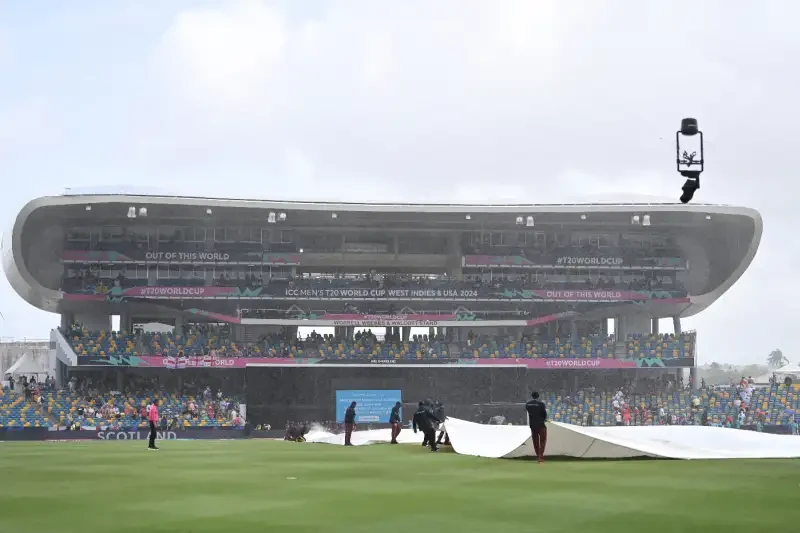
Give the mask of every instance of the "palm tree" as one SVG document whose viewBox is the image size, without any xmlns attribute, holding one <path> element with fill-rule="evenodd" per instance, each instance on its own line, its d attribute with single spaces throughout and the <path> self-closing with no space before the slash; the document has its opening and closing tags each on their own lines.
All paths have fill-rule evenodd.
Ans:
<svg viewBox="0 0 800 533">
<path fill-rule="evenodd" d="M 775 368 L 779 368 L 783 366 L 789 362 L 780 349 L 774 349 L 768 356 L 767 361 L 769 366 Z"/>
</svg>

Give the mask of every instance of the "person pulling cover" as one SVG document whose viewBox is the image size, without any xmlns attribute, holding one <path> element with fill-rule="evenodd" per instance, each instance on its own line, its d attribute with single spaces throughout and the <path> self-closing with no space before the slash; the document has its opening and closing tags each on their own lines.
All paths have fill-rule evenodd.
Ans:
<svg viewBox="0 0 800 533">
<path fill-rule="evenodd" d="M 433 410 L 434 408 L 433 403 L 430 399 L 426 399 L 421 402 L 422 405 L 430 414 L 435 416 Z M 425 436 L 421 445 L 424 447 L 431 445 L 427 438 L 427 436 Z M 435 434 L 436 426 L 434 423 L 434 436 Z"/>
<path fill-rule="evenodd" d="M 400 410 L 402 407 L 402 403 L 398 401 L 392 409 L 390 414 L 389 421 L 390 422 L 392 431 L 391 436 L 391 444 L 398 444 L 397 439 L 401 431 L 401 423 Z"/>
<path fill-rule="evenodd" d="M 434 413 L 437 419 L 439 419 L 443 424 L 446 420 L 446 416 L 445 411 L 442 402 L 437 400 L 435 404 Z M 446 430 L 442 429 L 439 434 L 437 440 L 437 445 L 442 444 L 442 440 L 444 437 L 444 445 L 450 446 L 449 436 L 446 432 Z"/>
<path fill-rule="evenodd" d="M 545 404 L 539 400 L 539 392 L 532 392 L 532 399 L 527 402 L 525 407 L 527 412 L 529 425 L 531 431 L 534 449 L 539 463 L 543 463 L 547 437 L 547 428 L 546 430 L 547 414 Z"/>
<path fill-rule="evenodd" d="M 355 409 L 358 404 L 354 400 L 346 410 L 344 415 L 345 435 L 345 446 L 352 446 L 351 439 L 352 434 L 355 427 L 356 413 Z"/>
<path fill-rule="evenodd" d="M 430 444 L 431 450 L 433 452 L 437 452 L 438 448 L 436 442 L 436 436 L 434 427 L 435 423 L 440 422 L 436 417 L 430 408 L 427 407 L 424 402 L 419 402 L 418 410 L 414 413 L 412 425 L 414 433 L 417 433 L 418 429 L 422 431 L 425 436 L 425 442 Z"/>
<path fill-rule="evenodd" d="M 305 442 L 305 436 L 308 432 L 308 427 L 304 424 L 296 423 L 292 423 L 287 426 L 285 436 L 285 440 L 295 442 Z"/>
</svg>

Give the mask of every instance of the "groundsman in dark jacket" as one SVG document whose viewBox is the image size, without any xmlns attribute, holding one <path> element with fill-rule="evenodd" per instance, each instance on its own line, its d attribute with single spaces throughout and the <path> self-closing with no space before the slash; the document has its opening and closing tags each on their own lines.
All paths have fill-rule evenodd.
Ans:
<svg viewBox="0 0 800 533">
<path fill-rule="evenodd" d="M 424 402 L 420 402 L 418 408 L 413 417 L 412 426 L 415 434 L 419 428 L 424 434 L 425 438 L 423 445 L 430 443 L 431 451 L 439 451 L 436 443 L 435 424 L 441 422 L 435 415 L 432 409 L 424 405 Z"/>
</svg>

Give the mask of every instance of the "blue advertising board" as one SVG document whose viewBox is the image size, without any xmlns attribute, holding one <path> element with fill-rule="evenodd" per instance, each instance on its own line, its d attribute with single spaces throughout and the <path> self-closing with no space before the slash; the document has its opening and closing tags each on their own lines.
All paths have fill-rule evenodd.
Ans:
<svg viewBox="0 0 800 533">
<path fill-rule="evenodd" d="M 392 409 L 396 403 L 402 401 L 402 394 L 400 390 L 336 390 L 336 420 L 341 424 L 344 420 L 344 414 L 346 409 L 353 401 L 357 402 L 356 413 L 356 423 L 389 423 L 389 417 Z"/>
</svg>

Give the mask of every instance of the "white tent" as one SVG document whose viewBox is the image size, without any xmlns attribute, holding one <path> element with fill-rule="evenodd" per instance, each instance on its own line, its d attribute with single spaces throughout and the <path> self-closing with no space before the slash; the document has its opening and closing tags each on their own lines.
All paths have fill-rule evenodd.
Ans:
<svg viewBox="0 0 800 533">
<path fill-rule="evenodd" d="M 786 365 L 775 371 L 775 374 L 783 376 L 788 375 L 793 375 L 800 376 L 800 364 L 796 363 L 791 363 Z"/>
<path fill-rule="evenodd" d="M 15 376 L 19 375 L 40 374 L 46 373 L 46 371 L 40 367 L 29 353 L 25 353 L 8 369 L 4 372 L 6 376 L 10 375 Z"/>
</svg>

